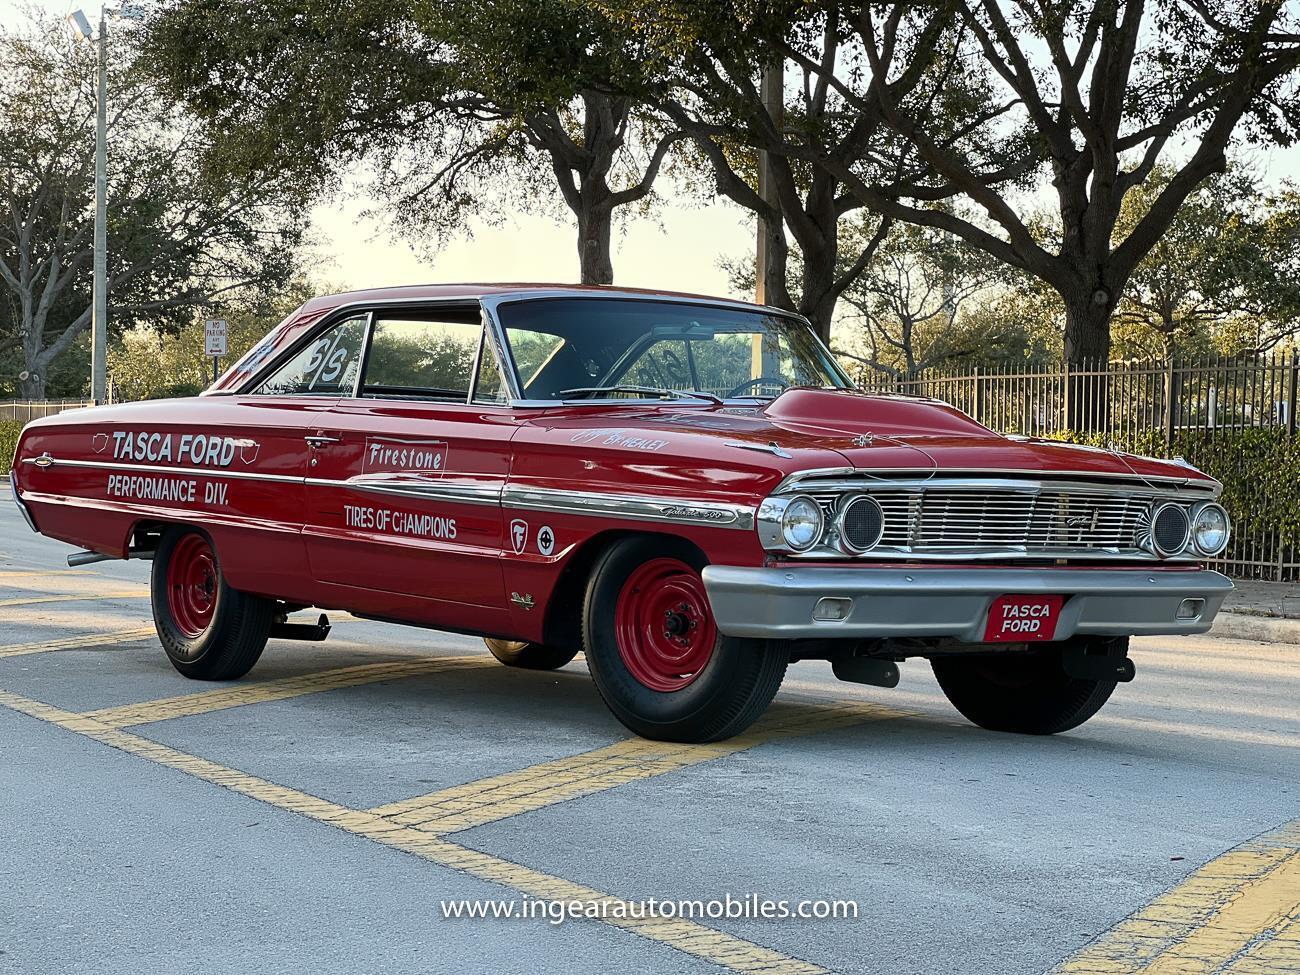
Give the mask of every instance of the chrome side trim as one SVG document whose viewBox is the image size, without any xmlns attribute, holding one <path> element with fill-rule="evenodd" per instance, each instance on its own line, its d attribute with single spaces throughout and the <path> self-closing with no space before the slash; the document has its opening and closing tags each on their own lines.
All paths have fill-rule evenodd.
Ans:
<svg viewBox="0 0 1300 975">
<path fill-rule="evenodd" d="M 572 515 L 599 516 L 631 520 L 748 530 L 754 528 L 754 507 L 710 501 L 676 500 L 655 497 L 507 486 L 502 495 L 502 506 L 517 509 L 543 511 Z"/>
<path fill-rule="evenodd" d="M 200 476 L 283 482 L 303 483 L 304 478 L 300 476 L 238 471 L 216 468 L 179 467 L 107 461 L 53 459 L 47 454 L 37 458 L 25 458 L 23 463 L 31 463 L 41 467 L 58 466 L 127 471 L 139 473 Z"/>
<path fill-rule="evenodd" d="M 407 476 L 362 475 L 347 479 L 306 478 L 306 484 L 310 486 L 339 488 L 377 494 L 418 498 L 422 500 L 499 507 L 501 503 L 502 487 L 478 483 L 472 484 Z"/>
</svg>

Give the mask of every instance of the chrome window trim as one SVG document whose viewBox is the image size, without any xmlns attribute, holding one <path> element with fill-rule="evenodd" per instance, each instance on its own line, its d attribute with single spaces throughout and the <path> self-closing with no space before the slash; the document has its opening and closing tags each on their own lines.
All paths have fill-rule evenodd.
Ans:
<svg viewBox="0 0 1300 975">
<path fill-rule="evenodd" d="M 211 394 L 215 396 L 238 395 L 254 395 L 253 390 L 272 372 L 298 352 L 322 332 L 361 311 L 370 315 L 372 327 L 376 310 L 400 307 L 433 310 L 450 306 L 460 306 L 468 310 L 475 306 L 483 308 L 478 295 L 469 294 L 458 296 L 444 296 L 433 298 L 403 298 L 360 300 L 339 305 L 325 312 L 317 322 L 309 326 L 304 333 L 265 363 L 248 379 L 236 389 L 219 391 Z M 370 332 L 368 328 L 366 339 L 367 343 L 364 358 L 368 358 Z"/>
<path fill-rule="evenodd" d="M 616 289 L 585 291 L 558 289 L 538 289 L 496 293 L 482 296 L 479 300 L 492 324 L 497 342 L 501 345 L 501 363 L 509 381 L 511 408 L 554 408 L 567 405 L 616 405 L 677 404 L 701 401 L 694 397 L 676 399 L 658 398 L 643 400 L 620 398 L 589 398 L 577 401 L 539 400 L 524 397 L 513 357 L 508 354 L 508 342 L 498 314 L 499 308 L 504 304 L 543 300 L 568 299 L 592 300 L 607 299 L 696 306 L 775 315 L 804 325 L 809 329 L 815 342 L 844 382 L 846 390 L 857 390 L 856 386 L 839 365 L 838 360 L 812 327 L 807 318 L 784 309 L 720 298 L 647 294 Z"/>
</svg>

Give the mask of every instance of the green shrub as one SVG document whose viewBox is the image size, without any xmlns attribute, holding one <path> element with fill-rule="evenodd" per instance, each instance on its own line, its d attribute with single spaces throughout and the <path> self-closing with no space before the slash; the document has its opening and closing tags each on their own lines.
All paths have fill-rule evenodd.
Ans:
<svg viewBox="0 0 1300 975">
<path fill-rule="evenodd" d="M 1300 437 L 1290 437 L 1278 426 L 1232 430 L 1177 430 L 1170 447 L 1162 431 L 1146 431 L 1132 435 L 1121 442 L 1112 436 L 1059 433 L 1053 439 L 1096 446 L 1112 446 L 1134 453 L 1159 457 L 1181 457 L 1196 468 L 1218 479 L 1223 485 L 1222 503 L 1233 519 L 1233 540 L 1224 557 L 1227 561 L 1251 563 L 1259 567 L 1296 562 L 1300 538 Z"/>
<path fill-rule="evenodd" d="M 20 432 L 23 426 L 22 422 L 14 421 L 0 421 L 0 475 L 8 476 Z"/>
</svg>

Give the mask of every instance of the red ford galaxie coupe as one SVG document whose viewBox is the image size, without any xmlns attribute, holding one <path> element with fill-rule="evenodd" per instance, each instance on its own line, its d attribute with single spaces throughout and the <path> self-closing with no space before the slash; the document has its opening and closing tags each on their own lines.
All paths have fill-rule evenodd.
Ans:
<svg viewBox="0 0 1300 975">
<path fill-rule="evenodd" d="M 29 424 L 16 451 L 13 494 L 35 531 L 84 547 L 72 564 L 104 558 L 152 558 L 152 604 L 160 641 L 177 670 L 192 678 L 229 681 L 247 673 L 271 636 L 322 638 L 328 627 L 288 621 L 307 606 L 479 635 L 506 666 L 551 670 L 582 651 L 606 704 L 631 730 L 651 738 L 701 742 L 738 734 L 765 710 L 791 661 L 828 658 L 840 679 L 893 687 L 903 658 L 928 657 L 944 693 L 966 717 L 987 728 L 1038 734 L 1064 731 L 1088 719 L 1132 672 L 1129 635 L 1204 633 L 1232 584 L 1200 563 L 1224 551 L 1230 527 L 1214 480 L 1180 463 L 999 435 L 942 402 L 858 393 L 805 321 L 778 310 L 718 299 L 603 289 L 498 285 L 414 287 L 319 297 L 295 311 L 201 397 L 75 411 Z"/>
</svg>

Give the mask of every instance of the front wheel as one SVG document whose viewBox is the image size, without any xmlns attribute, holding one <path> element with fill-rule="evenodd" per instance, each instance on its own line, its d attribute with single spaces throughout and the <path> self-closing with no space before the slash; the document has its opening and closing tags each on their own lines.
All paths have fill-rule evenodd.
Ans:
<svg viewBox="0 0 1300 975">
<path fill-rule="evenodd" d="M 569 649 L 519 641 L 511 641 L 493 638 L 485 638 L 484 642 L 494 657 L 504 665 L 514 668 L 534 670 L 553 670 L 564 666 L 572 660 L 578 652 L 576 648 Z"/>
<path fill-rule="evenodd" d="M 958 711 L 976 725 L 991 730 L 1040 735 L 1056 734 L 1083 724 L 1105 704 L 1118 683 L 1114 680 L 1094 680 L 1069 676 L 1063 663 L 1066 652 L 1121 659 L 1127 655 L 1128 638 L 1077 637 L 1068 642 L 1040 646 L 1028 651 L 1005 651 L 993 653 L 964 653 L 932 658 L 932 668 L 943 692 Z"/>
<path fill-rule="evenodd" d="M 613 545 L 596 563 L 584 601 L 583 634 L 587 661 L 599 693 L 616 717 L 634 733 L 650 739 L 681 742 L 709 742 L 739 734 L 762 714 L 779 688 L 789 661 L 788 647 L 781 643 L 729 637 L 718 633 L 700 574 L 705 560 L 689 545 L 659 538 L 630 538 Z"/>
<path fill-rule="evenodd" d="M 151 599 L 156 631 L 172 665 L 184 676 L 202 680 L 236 680 L 248 672 L 259 658 L 267 642 L 277 607 L 273 601 L 234 590 L 226 584 L 212 540 L 202 531 L 176 525 L 164 531 L 154 556 L 151 577 Z"/>
</svg>

